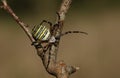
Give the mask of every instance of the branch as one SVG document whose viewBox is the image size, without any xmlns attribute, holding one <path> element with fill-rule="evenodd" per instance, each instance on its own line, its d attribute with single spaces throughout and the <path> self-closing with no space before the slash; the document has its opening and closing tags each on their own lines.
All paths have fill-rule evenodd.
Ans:
<svg viewBox="0 0 120 78">
<path fill-rule="evenodd" d="M 69 8 L 72 1 L 73 0 L 63 0 L 61 6 L 60 5 L 60 10 L 58 12 L 58 18 L 59 18 L 57 22 L 58 24 L 58 26 L 59 28 L 53 31 L 55 33 L 53 34 L 55 37 L 59 37 L 59 39 L 56 45 L 56 47 L 54 44 L 50 46 L 50 48 L 48 52 L 49 53 L 42 54 L 42 49 L 38 48 L 37 51 L 38 49 L 38 55 L 41 56 L 42 60 L 43 58 L 43 63 L 45 67 L 48 72 L 49 73 L 57 77 L 58 78 L 69 78 L 70 75 L 80 69 L 79 68 L 79 67 L 70 66 L 68 65 L 63 61 L 58 61 L 57 63 L 57 55 L 59 47 L 60 38 L 61 36 L 60 37 L 63 27 L 66 14 L 67 13 Z M 44 54 L 44 58 L 43 56 Z M 47 62 L 48 61 L 50 62 Z"/>
<path fill-rule="evenodd" d="M 6 0 L 1 0 L 3 5 L 1 6 L 0 7 L 1 8 L 2 8 L 10 14 L 16 22 L 17 22 L 27 35 L 31 41 L 32 42 L 34 42 L 35 41 L 27 27 L 29 26 L 23 22 L 13 11 L 9 5 L 8 5 Z"/>
<path fill-rule="evenodd" d="M 60 8 L 58 12 L 60 16 L 59 22 L 60 21 L 64 21 L 65 19 L 66 13 L 67 13 L 69 8 L 72 1 L 73 0 L 63 0 L 63 1 Z"/>
</svg>

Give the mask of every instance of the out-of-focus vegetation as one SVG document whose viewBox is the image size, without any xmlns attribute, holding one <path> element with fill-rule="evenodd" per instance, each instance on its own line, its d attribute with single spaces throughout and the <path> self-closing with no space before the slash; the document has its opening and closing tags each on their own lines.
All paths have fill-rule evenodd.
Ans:
<svg viewBox="0 0 120 78">
<path fill-rule="evenodd" d="M 63 31 L 72 30 L 79 30 L 88 32 L 89 35 L 87 36 L 80 34 L 74 34 L 65 36 L 61 39 L 58 57 L 59 59 L 63 59 L 69 64 L 73 65 L 80 66 L 80 71 L 74 74 L 71 78 L 120 78 L 120 73 L 119 75 L 120 69 L 120 47 L 120 35 L 119 37 L 120 29 L 120 0 L 73 0 L 73 2 L 69 11 L 66 17 L 64 29 Z M 0 9 L 0 61 L 0 78 L 39 78 L 37 77 L 44 78 L 54 78 L 48 74 L 47 73 L 42 64 L 42 60 L 38 57 L 34 47 L 32 47 L 30 41 L 27 37 L 26 35 L 16 22 L 12 19 L 10 15 L 4 11 L 5 10 Z M 52 22 L 54 22 L 56 17 L 56 12 L 59 8 L 61 1 L 62 0 L 8 0 L 8 2 L 18 16 L 26 23 L 30 25 L 30 29 L 35 25 L 39 24 L 43 19 L 48 20 Z"/>
</svg>

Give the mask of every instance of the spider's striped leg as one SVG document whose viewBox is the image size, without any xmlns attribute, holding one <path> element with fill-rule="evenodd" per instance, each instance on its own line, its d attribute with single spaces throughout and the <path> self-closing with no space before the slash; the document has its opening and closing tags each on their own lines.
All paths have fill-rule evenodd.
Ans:
<svg viewBox="0 0 120 78">
<path fill-rule="evenodd" d="M 46 56 L 45 56 L 48 50 L 48 58 L 46 68 L 47 69 L 50 63 L 51 57 L 51 49 L 52 43 L 50 43 L 44 47 L 43 48 L 43 52 L 41 57 L 42 57 L 43 60 Z"/>
<path fill-rule="evenodd" d="M 46 52 L 48 49 L 50 44 L 48 43 L 47 45 L 43 47 L 43 52 Z"/>
<path fill-rule="evenodd" d="M 46 22 L 48 21 L 44 20 L 39 24 L 42 25 L 44 23 L 48 23 Z"/>
<path fill-rule="evenodd" d="M 60 16 L 58 12 L 56 12 L 57 16 L 58 16 L 58 20 L 60 20 Z"/>
<path fill-rule="evenodd" d="M 33 41 L 31 45 L 37 45 L 38 44 L 35 40 L 34 43 Z"/>
<path fill-rule="evenodd" d="M 54 43 L 49 43 L 49 44 L 48 48 L 49 46 L 48 50 L 49 49 L 48 53 L 49 51 L 48 62 L 46 68 L 48 68 L 49 64 L 50 64 L 52 55 L 51 50 L 53 45 L 56 46 L 57 46 L 57 43 L 59 42 L 52 42 Z"/>
<path fill-rule="evenodd" d="M 69 34 L 76 33 L 81 33 L 87 35 L 88 35 L 88 33 L 81 31 L 68 31 L 63 33 L 60 35 L 62 36 Z"/>
<path fill-rule="evenodd" d="M 50 63 L 51 57 L 51 50 L 53 43 L 50 43 L 49 46 L 48 50 L 49 49 L 48 53 L 49 51 L 48 62 L 46 67 L 47 69 Z"/>
<path fill-rule="evenodd" d="M 50 46 L 48 43 L 47 45 L 43 47 L 42 59 L 43 57 L 44 59 L 45 54 L 49 48 Z"/>
<path fill-rule="evenodd" d="M 54 23 L 54 27 L 58 27 L 60 26 L 56 23 L 55 25 Z"/>
<path fill-rule="evenodd" d="M 53 30 L 55 30 L 59 29 L 59 23 L 58 25 L 57 23 L 53 25 Z"/>
<path fill-rule="evenodd" d="M 57 16 L 57 20 L 55 21 L 57 21 L 53 26 L 53 30 L 57 30 L 59 28 L 59 24 L 60 16 L 59 12 L 56 12 Z"/>
<path fill-rule="evenodd" d="M 37 48 L 43 48 L 41 44 L 36 41 L 34 43 L 33 41 L 31 45 L 33 45 Z"/>
<path fill-rule="evenodd" d="M 51 22 L 47 22 L 50 26 L 51 27 L 52 27 L 52 23 Z"/>
<path fill-rule="evenodd" d="M 50 26 L 51 28 L 52 24 L 52 23 L 46 20 L 44 20 L 39 24 L 42 25 L 44 23 L 48 23 Z"/>
<path fill-rule="evenodd" d="M 38 48 L 42 48 L 44 47 L 40 44 L 44 43 L 48 43 L 48 40 L 43 40 L 45 41 L 41 41 L 37 42 L 39 41 L 32 42 L 31 46 L 32 45 L 33 45 Z"/>
</svg>

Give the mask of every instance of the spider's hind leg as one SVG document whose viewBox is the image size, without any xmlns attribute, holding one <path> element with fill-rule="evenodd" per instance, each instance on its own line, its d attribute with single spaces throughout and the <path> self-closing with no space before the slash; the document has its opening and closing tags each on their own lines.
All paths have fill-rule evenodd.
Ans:
<svg viewBox="0 0 120 78">
<path fill-rule="evenodd" d="M 35 41 L 34 42 L 33 41 L 31 45 L 35 45 L 34 46 L 39 44 L 37 43 L 39 42 Z"/>
<path fill-rule="evenodd" d="M 61 34 L 61 36 L 63 36 L 68 34 L 77 33 L 81 33 L 87 35 L 89 34 L 87 32 L 79 31 L 68 31 Z"/>
<path fill-rule="evenodd" d="M 60 16 L 58 12 L 56 12 L 56 13 L 58 17 L 58 22 L 60 20 Z"/>
<path fill-rule="evenodd" d="M 37 48 L 43 48 L 40 42 L 39 44 L 37 41 L 34 41 L 34 43 L 33 41 L 31 45 L 33 45 Z"/>
</svg>

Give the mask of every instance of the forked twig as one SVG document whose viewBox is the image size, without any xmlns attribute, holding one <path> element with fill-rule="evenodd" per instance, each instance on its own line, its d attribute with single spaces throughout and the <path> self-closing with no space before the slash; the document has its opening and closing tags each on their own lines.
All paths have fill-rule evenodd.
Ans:
<svg viewBox="0 0 120 78">
<path fill-rule="evenodd" d="M 62 61 L 57 61 L 57 54 L 59 46 L 61 32 L 62 32 L 64 22 L 66 14 L 67 13 L 69 8 L 72 1 L 73 0 L 63 0 L 59 10 L 58 13 L 59 18 L 57 22 L 59 24 L 57 24 L 59 28 L 54 30 L 52 31 L 54 31 L 53 35 L 56 37 L 59 36 L 59 38 L 56 44 L 50 44 L 49 43 L 45 46 L 43 48 L 37 47 L 36 48 L 38 54 L 41 58 L 43 62 L 43 64 L 46 70 L 49 74 L 53 75 L 57 78 L 69 78 L 69 76 L 77 70 L 80 68 L 72 66 L 67 65 Z M 7 3 L 7 1 L 5 0 L 1 0 L 3 4 L 0 8 L 2 8 L 10 14 L 13 18 L 20 26 L 25 32 L 31 41 L 32 42 L 34 42 L 35 41 L 30 32 L 28 28 L 27 27 L 28 25 L 23 22 L 13 11 Z M 48 46 L 49 45 L 49 48 Z"/>
</svg>

